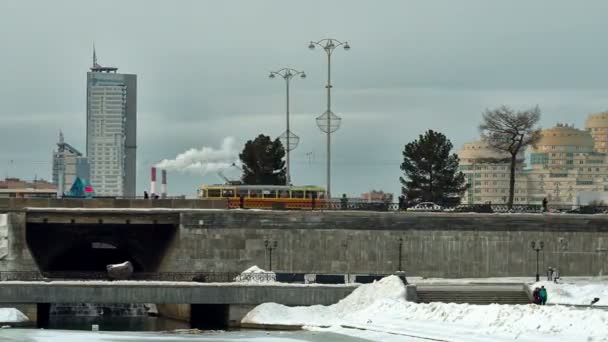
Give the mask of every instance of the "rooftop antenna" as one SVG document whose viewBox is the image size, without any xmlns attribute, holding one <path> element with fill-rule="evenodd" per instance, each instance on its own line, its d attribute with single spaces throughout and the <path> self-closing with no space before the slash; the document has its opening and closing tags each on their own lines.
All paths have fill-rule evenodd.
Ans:
<svg viewBox="0 0 608 342">
<path fill-rule="evenodd" d="M 95 44 L 93 41 L 93 65 L 94 67 L 97 66 L 97 60 L 96 53 Z"/>
</svg>

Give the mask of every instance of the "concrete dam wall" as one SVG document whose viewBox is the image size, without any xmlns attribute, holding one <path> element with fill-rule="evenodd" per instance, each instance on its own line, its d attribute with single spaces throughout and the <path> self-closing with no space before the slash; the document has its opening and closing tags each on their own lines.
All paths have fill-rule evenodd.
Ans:
<svg viewBox="0 0 608 342">
<path fill-rule="evenodd" d="M 69 241 L 81 245 L 98 241 L 112 245 L 137 260 L 142 270 L 160 272 L 230 272 L 241 271 L 253 265 L 268 269 L 272 252 L 272 270 L 279 272 L 344 274 L 391 273 L 398 269 L 401 243 L 401 265 L 409 276 L 440 277 L 471 277 L 532 276 L 536 273 L 536 253 L 530 246 L 531 241 L 544 241 L 544 249 L 538 254 L 541 273 L 549 266 L 558 267 L 562 276 L 601 275 L 608 271 L 608 215 L 472 214 L 385 212 L 313 211 L 185 210 L 168 209 L 148 210 L 60 209 L 28 209 L 10 213 L 8 223 L 8 253 L 0 262 L 0 270 L 37 270 L 44 265 L 60 266 L 67 253 L 87 253 L 84 249 L 76 250 L 53 239 L 54 235 L 66 241 L 66 236 L 78 236 Z M 52 249 L 44 248 L 44 241 L 54 244 Z"/>
</svg>

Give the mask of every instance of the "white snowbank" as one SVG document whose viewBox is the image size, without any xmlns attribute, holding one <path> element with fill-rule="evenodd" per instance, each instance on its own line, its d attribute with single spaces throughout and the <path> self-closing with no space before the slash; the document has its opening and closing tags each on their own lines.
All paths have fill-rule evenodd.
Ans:
<svg viewBox="0 0 608 342">
<path fill-rule="evenodd" d="M 486 336 L 535 340 L 549 335 L 553 338 L 557 337 L 564 340 L 608 339 L 608 312 L 597 310 L 581 310 L 558 306 L 518 305 L 481 305 L 434 303 L 422 304 L 405 301 L 405 287 L 397 276 L 389 276 L 375 283 L 362 285 L 338 303 L 330 306 L 288 307 L 274 303 L 265 303 L 255 308 L 243 318 L 242 323 L 266 324 L 299 325 L 317 327 L 331 327 L 337 332 L 345 326 L 394 333 L 413 331 L 431 337 L 439 327 L 444 337 L 460 336 L 465 340 L 472 334 Z M 427 330 L 420 327 L 434 325 Z"/>
<path fill-rule="evenodd" d="M 276 274 L 273 272 L 264 270 L 255 265 L 244 271 L 234 279 L 236 282 L 257 283 L 269 283 L 276 282 Z"/>
<path fill-rule="evenodd" d="M 0 227 L 6 227 L 8 223 L 8 214 L 0 214 Z"/>
<path fill-rule="evenodd" d="M 0 308 L 0 323 L 17 323 L 28 322 L 29 318 L 20 311 L 18 309 L 12 308 Z"/>
</svg>

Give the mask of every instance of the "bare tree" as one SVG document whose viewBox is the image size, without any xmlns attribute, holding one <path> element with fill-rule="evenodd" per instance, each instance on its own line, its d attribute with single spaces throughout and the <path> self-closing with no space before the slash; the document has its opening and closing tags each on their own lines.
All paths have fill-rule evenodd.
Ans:
<svg viewBox="0 0 608 342">
<path fill-rule="evenodd" d="M 487 109 L 483 114 L 482 122 L 479 127 L 482 136 L 492 148 L 499 151 L 510 153 L 510 181 L 508 203 L 508 207 L 512 208 L 513 204 L 515 187 L 515 175 L 517 159 L 517 154 L 528 146 L 534 146 L 541 139 L 541 129 L 537 125 L 540 119 L 541 113 L 538 106 L 524 111 L 515 111 L 505 105 L 495 109 Z"/>
</svg>

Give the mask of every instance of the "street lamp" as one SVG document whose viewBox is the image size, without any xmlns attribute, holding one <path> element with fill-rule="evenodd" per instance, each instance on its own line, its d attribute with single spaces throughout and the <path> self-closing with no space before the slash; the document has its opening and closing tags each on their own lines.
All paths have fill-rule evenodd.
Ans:
<svg viewBox="0 0 608 342">
<path fill-rule="evenodd" d="M 403 238 L 400 237 L 398 240 L 399 244 L 399 253 L 398 267 L 398 271 L 402 271 L 402 252 Z"/>
<path fill-rule="evenodd" d="M 331 110 L 331 56 L 336 48 L 343 45 L 344 50 L 350 50 L 350 45 L 346 41 L 342 42 L 332 38 L 327 38 L 317 41 L 311 41 L 309 44 L 309 49 L 314 50 L 317 46 L 323 49 L 327 55 L 327 83 L 326 87 L 327 91 L 327 109 L 323 114 L 316 118 L 316 122 L 321 131 L 327 133 L 327 181 L 326 188 L 327 198 L 331 200 L 331 138 L 331 134 L 339 129 L 341 122 L 341 118 L 333 113 Z"/>
<path fill-rule="evenodd" d="M 539 270 L 539 253 L 544 247 L 544 242 L 542 241 L 531 241 L 531 247 L 535 252 L 536 250 L 536 279 L 537 283 L 540 279 Z"/>
<path fill-rule="evenodd" d="M 266 249 L 269 253 L 269 271 L 272 271 L 272 251 L 277 248 L 278 244 L 277 240 L 273 241 L 265 240 L 264 243 Z"/>
<path fill-rule="evenodd" d="M 285 147 L 286 151 L 286 185 L 291 185 L 290 168 L 290 152 L 296 148 L 299 142 L 300 138 L 290 131 L 290 124 L 289 113 L 290 115 L 289 87 L 291 79 L 295 76 L 299 76 L 303 79 L 306 78 L 306 74 L 302 71 L 298 71 L 290 68 L 283 68 L 279 70 L 270 72 L 269 78 L 273 79 L 277 76 L 281 77 L 285 80 L 286 88 L 286 130 L 279 138 Z"/>
</svg>

